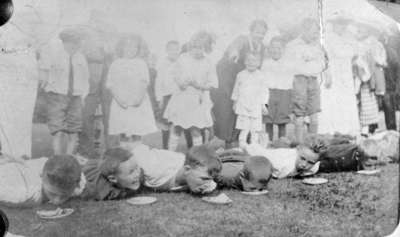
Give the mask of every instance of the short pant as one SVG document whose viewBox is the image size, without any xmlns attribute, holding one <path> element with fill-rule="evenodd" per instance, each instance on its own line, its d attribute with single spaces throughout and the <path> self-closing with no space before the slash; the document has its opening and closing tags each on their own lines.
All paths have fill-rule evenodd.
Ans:
<svg viewBox="0 0 400 237">
<path fill-rule="evenodd" d="M 77 133 L 81 132 L 82 128 L 82 100 L 81 96 L 69 96 L 52 92 L 48 92 L 47 96 L 48 106 L 48 126 L 51 134 L 55 134 L 55 133 L 60 131 L 68 133 Z"/>
</svg>

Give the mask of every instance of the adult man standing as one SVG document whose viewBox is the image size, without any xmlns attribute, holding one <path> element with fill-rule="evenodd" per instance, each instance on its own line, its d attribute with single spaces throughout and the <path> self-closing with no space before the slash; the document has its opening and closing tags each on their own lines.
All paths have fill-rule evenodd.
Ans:
<svg viewBox="0 0 400 237">
<path fill-rule="evenodd" d="M 79 150 L 82 155 L 86 155 L 92 158 L 97 157 L 102 153 L 95 145 L 96 140 L 99 140 L 101 149 L 106 146 L 106 139 L 102 139 L 99 135 L 97 129 L 102 129 L 104 137 L 106 137 L 108 130 L 109 111 L 112 98 L 109 92 L 105 87 L 105 83 L 108 67 L 111 63 L 113 55 L 106 42 L 112 36 L 106 32 L 113 29 L 104 20 L 106 16 L 103 12 L 94 9 L 91 13 L 89 23 L 89 29 L 86 33 L 86 36 L 82 44 L 82 51 L 86 58 L 88 63 L 89 73 L 89 92 L 85 100 L 83 111 L 83 129 L 80 138 L 81 139 Z M 98 128 L 95 125 L 99 126 L 97 122 L 104 124 Z M 102 119 L 99 121 L 99 117 L 96 116 L 100 114 Z"/>
</svg>

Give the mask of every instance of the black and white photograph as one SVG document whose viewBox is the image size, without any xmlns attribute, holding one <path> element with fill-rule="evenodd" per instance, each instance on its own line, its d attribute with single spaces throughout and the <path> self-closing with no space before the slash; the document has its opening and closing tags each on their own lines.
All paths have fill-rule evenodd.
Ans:
<svg viewBox="0 0 400 237">
<path fill-rule="evenodd" d="M 400 1 L 396 0 L 2 0 L 0 4 L 0 237 L 313 237 L 400 237 L 400 155 Z"/>
</svg>

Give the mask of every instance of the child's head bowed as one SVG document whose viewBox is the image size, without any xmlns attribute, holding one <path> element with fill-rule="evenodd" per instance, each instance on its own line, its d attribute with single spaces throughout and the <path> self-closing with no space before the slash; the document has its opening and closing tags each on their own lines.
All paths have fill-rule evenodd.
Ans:
<svg viewBox="0 0 400 237">
<path fill-rule="evenodd" d="M 319 157 L 319 155 L 312 150 L 312 149 L 308 147 L 303 145 L 299 145 L 297 148 L 297 153 L 298 155 L 296 161 L 296 170 L 299 172 L 306 172 L 311 170 L 318 161 Z"/>
<path fill-rule="evenodd" d="M 184 175 L 186 183 L 191 191 L 195 193 L 205 193 L 213 191 L 216 187 L 216 184 L 213 180 L 219 173 L 223 167 L 217 157 L 216 153 L 211 149 L 204 145 L 200 146 L 196 146 L 191 148 L 187 154 L 186 157 L 184 169 Z"/>
<path fill-rule="evenodd" d="M 42 185 L 43 192 L 45 196 L 49 201 L 49 202 L 57 205 L 62 203 L 68 200 L 80 186 L 82 174 L 81 168 L 77 160 L 73 156 L 67 155 L 57 155 L 47 161 L 44 166 L 42 175 L 42 179 L 43 187 Z"/>
<path fill-rule="evenodd" d="M 252 191 L 259 191 L 267 189 L 267 186 L 272 176 L 272 165 L 269 160 L 264 157 L 260 156 L 252 156 L 247 159 L 244 164 L 240 175 L 240 179 L 242 186 L 243 191 L 251 192 Z"/>
</svg>

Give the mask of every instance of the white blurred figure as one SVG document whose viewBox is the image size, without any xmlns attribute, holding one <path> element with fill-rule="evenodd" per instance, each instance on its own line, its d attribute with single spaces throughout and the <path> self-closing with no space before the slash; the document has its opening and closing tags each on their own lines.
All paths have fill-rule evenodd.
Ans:
<svg viewBox="0 0 400 237">
<path fill-rule="evenodd" d="M 26 156 L 31 157 L 31 152 L 32 126 L 33 115 L 37 92 L 38 80 L 38 76 L 37 63 L 34 50 L 30 46 L 28 37 L 11 25 L 5 25 L 0 30 L 0 46 L 1 48 L 0 67 L 0 140 L 2 143 L 4 153 L 17 157 Z"/>
<path fill-rule="evenodd" d="M 326 45 L 329 59 L 329 67 L 327 73 L 331 74 L 324 78 L 324 84 L 321 88 L 321 104 L 322 110 L 319 119 L 319 125 L 318 132 L 322 134 L 326 133 L 331 134 L 338 132 L 344 134 L 357 135 L 360 129 L 355 87 L 354 84 L 352 68 L 352 59 L 356 53 L 351 38 L 345 36 L 346 30 L 349 20 L 342 18 L 338 18 L 332 21 L 332 32 L 328 32 L 327 41 Z"/>
</svg>

